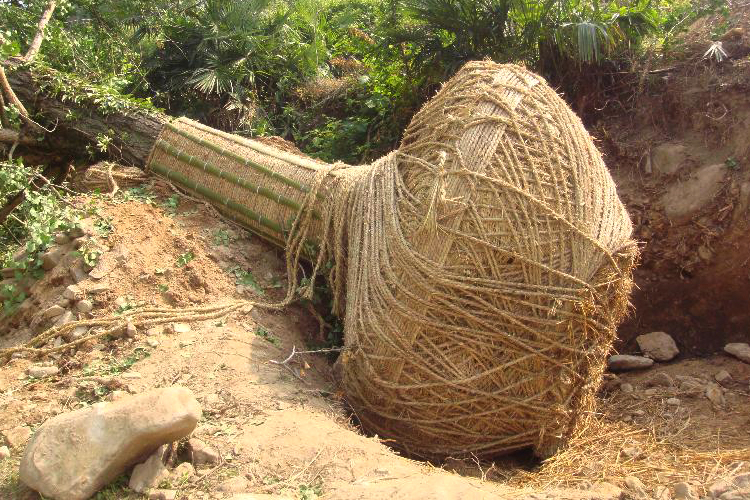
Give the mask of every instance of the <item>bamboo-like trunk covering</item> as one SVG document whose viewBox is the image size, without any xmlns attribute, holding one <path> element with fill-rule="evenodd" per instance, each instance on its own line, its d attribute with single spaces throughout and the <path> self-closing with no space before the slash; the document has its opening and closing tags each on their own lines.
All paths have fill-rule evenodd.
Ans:
<svg viewBox="0 0 750 500">
<path fill-rule="evenodd" d="M 637 249 L 631 239 L 631 223 L 602 159 L 580 121 L 540 77 L 516 66 L 479 62 L 466 64 L 413 119 L 398 150 L 368 166 L 327 165 L 182 119 L 165 127 L 148 162 L 151 170 L 206 198 L 225 213 L 277 244 L 287 244 L 287 266 L 294 266 L 299 255 L 334 260 L 331 279 L 339 312 L 345 312 L 344 390 L 362 425 L 412 454 L 425 457 L 488 456 L 532 446 L 540 457 L 552 454 L 589 416 L 616 328 L 625 313 Z"/>
</svg>

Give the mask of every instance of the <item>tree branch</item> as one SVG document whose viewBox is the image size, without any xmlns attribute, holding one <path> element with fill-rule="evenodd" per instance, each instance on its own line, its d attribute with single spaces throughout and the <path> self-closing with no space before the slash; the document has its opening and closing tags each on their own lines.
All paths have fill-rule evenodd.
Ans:
<svg viewBox="0 0 750 500">
<path fill-rule="evenodd" d="M 0 129 L 0 143 L 8 143 L 10 144 L 17 143 L 21 145 L 34 145 L 37 141 L 32 137 L 27 136 L 23 136 L 18 132 L 14 130 L 6 128 L 2 128 L 4 129 Z"/>
<path fill-rule="evenodd" d="M 23 58 L 27 62 L 32 61 L 36 56 L 40 49 L 44 36 L 44 32 L 45 28 L 52 16 L 56 7 L 57 0 L 50 0 L 41 17 L 38 22 L 36 34 Z"/>
</svg>

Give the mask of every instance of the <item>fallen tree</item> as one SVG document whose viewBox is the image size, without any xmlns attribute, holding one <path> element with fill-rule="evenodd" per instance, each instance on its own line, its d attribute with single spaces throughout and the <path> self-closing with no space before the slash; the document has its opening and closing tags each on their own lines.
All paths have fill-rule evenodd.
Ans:
<svg viewBox="0 0 750 500">
<path fill-rule="evenodd" d="M 1 142 L 11 143 L 17 140 L 24 144 L 33 144 L 36 140 L 30 138 L 43 134 L 46 142 L 56 149 L 80 155 L 82 149 L 93 144 L 114 160 L 139 167 L 143 166 L 158 134 L 168 117 L 142 101 L 100 92 L 96 86 L 81 81 L 69 75 L 63 75 L 50 69 L 32 66 L 21 59 L 6 61 L 6 72 L 9 84 L 32 116 L 42 119 L 53 132 L 25 130 L 17 137 L 7 128 L 0 137 Z"/>
</svg>

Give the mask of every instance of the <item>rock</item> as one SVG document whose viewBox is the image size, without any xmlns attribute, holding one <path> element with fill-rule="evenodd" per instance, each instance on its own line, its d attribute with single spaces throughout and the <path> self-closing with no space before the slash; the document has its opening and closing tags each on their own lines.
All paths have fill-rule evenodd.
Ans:
<svg viewBox="0 0 750 500">
<path fill-rule="evenodd" d="M 702 167 L 693 171 L 688 179 L 671 184 L 660 200 L 669 219 L 676 223 L 686 222 L 712 200 L 722 186 L 728 167 L 722 163 Z"/>
<path fill-rule="evenodd" d="M 627 393 L 631 393 L 635 390 L 634 389 L 633 385 L 628 383 L 624 383 L 620 385 L 620 390 L 624 393 L 629 394 Z"/>
<path fill-rule="evenodd" d="M 42 264 L 42 268 L 47 271 L 53 269 L 62 259 L 66 253 L 64 247 L 54 247 L 41 255 Z"/>
<path fill-rule="evenodd" d="M 750 346 L 746 343 L 728 343 L 724 348 L 725 352 L 733 356 L 746 363 L 750 363 Z"/>
<path fill-rule="evenodd" d="M 130 480 L 128 484 L 129 488 L 139 493 L 145 493 L 150 489 L 158 487 L 162 480 L 168 476 L 169 472 L 164 465 L 162 460 L 166 449 L 166 445 L 162 445 L 144 462 L 135 466 L 131 474 Z"/>
<path fill-rule="evenodd" d="M 105 283 L 97 283 L 88 288 L 87 291 L 90 294 L 95 295 L 103 293 L 109 291 L 110 289 L 109 285 Z"/>
<path fill-rule="evenodd" d="M 608 368 L 612 371 L 625 371 L 649 368 L 654 364 L 654 360 L 646 357 L 629 355 L 612 355 L 608 360 Z"/>
<path fill-rule="evenodd" d="M 137 333 L 137 329 L 133 323 L 132 322 L 128 322 L 126 326 L 125 333 L 126 336 L 130 338 L 135 338 Z"/>
<path fill-rule="evenodd" d="M 128 303 L 128 301 L 126 297 L 120 296 L 115 299 L 114 304 L 116 307 L 120 308 L 125 307 Z"/>
<path fill-rule="evenodd" d="M 714 384 L 709 384 L 706 389 L 705 395 L 714 405 L 721 406 L 725 405 L 725 399 L 723 393 L 721 389 L 718 385 Z"/>
<path fill-rule="evenodd" d="M 88 332 L 88 328 L 84 326 L 79 326 L 71 331 L 65 334 L 65 340 L 70 341 L 78 339 L 84 335 Z"/>
<path fill-rule="evenodd" d="M 74 321 L 76 319 L 71 311 L 66 311 L 60 316 L 56 318 L 54 325 L 57 327 L 62 326 L 69 323 Z"/>
<path fill-rule="evenodd" d="M 223 492 L 230 493 L 241 493 L 249 490 L 250 484 L 248 480 L 242 476 L 237 476 L 226 480 L 218 486 L 218 490 Z"/>
<path fill-rule="evenodd" d="M 60 500 L 84 500 L 109 483 L 131 466 L 163 444 L 179 440 L 192 432 L 201 416 L 201 407 L 187 388 L 171 387 L 151 391 L 110 403 L 98 403 L 90 407 L 56 416 L 46 421 L 37 431 L 27 446 L 21 462 L 19 474 L 22 482 L 44 495 Z"/>
<path fill-rule="evenodd" d="M 165 333 L 170 333 L 174 334 L 185 333 L 191 331 L 191 327 L 189 324 L 181 323 L 172 323 L 165 328 Z"/>
<path fill-rule="evenodd" d="M 54 240 L 56 244 L 60 245 L 64 245 L 70 242 L 71 238 L 67 235 L 63 233 L 56 233 L 54 236 Z"/>
<path fill-rule="evenodd" d="M 129 371 L 129 372 L 122 373 L 121 376 L 122 378 L 132 380 L 141 379 L 142 375 L 138 372 L 133 371 Z"/>
<path fill-rule="evenodd" d="M 683 392 L 691 395 L 695 395 L 702 394 L 705 390 L 705 382 L 695 377 L 676 375 L 675 378 L 679 384 L 679 389 Z"/>
<path fill-rule="evenodd" d="M 10 457 L 10 452 L 8 446 L 0 446 L 0 461 L 4 460 Z"/>
<path fill-rule="evenodd" d="M 164 331 L 164 327 L 160 325 L 147 329 L 144 333 L 148 336 L 151 336 L 158 335 L 162 334 Z"/>
<path fill-rule="evenodd" d="M 177 490 L 160 489 L 156 489 L 150 491 L 148 496 L 149 500 L 175 500 L 177 494 Z"/>
<path fill-rule="evenodd" d="M 191 460 L 194 466 L 207 465 L 212 465 L 217 463 L 220 461 L 220 457 L 219 453 L 201 440 L 196 438 L 189 439 L 188 445 L 190 449 L 191 456 Z"/>
<path fill-rule="evenodd" d="M 750 500 L 750 489 L 741 489 L 737 490 L 729 491 L 721 495 L 720 500 Z"/>
<path fill-rule="evenodd" d="M 725 497 L 725 495 L 731 495 L 737 491 L 735 490 L 742 490 L 750 488 L 750 474 L 746 473 L 729 478 L 720 480 L 712 484 L 708 489 L 709 498 L 721 499 L 726 500 L 734 497 Z M 740 496 L 739 499 L 746 500 Z"/>
<path fill-rule="evenodd" d="M 638 336 L 636 341 L 644 355 L 656 361 L 669 361 L 679 354 L 679 350 L 671 336 L 664 332 L 657 331 Z"/>
<path fill-rule="evenodd" d="M 714 377 L 717 382 L 722 385 L 727 385 L 729 384 L 734 380 L 729 372 L 725 370 L 720 370 L 722 371 L 717 372 Z"/>
<path fill-rule="evenodd" d="M 675 385 L 674 381 L 671 376 L 664 372 L 656 372 L 650 379 L 646 381 L 646 385 L 650 387 L 672 387 Z"/>
<path fill-rule="evenodd" d="M 679 170 L 686 164 L 687 158 L 687 150 L 685 146 L 681 144 L 669 143 L 664 143 L 652 149 L 651 154 L 651 161 L 652 171 L 657 174 L 668 175 L 673 174 Z"/>
<path fill-rule="evenodd" d="M 68 286 L 63 292 L 62 297 L 72 301 L 80 299 L 83 295 L 82 290 L 77 285 L 73 284 Z"/>
<path fill-rule="evenodd" d="M 627 476 L 624 481 L 627 489 L 631 491 L 636 498 L 648 498 L 648 495 L 645 486 L 641 480 L 633 476 Z"/>
<path fill-rule="evenodd" d="M 55 366 L 32 366 L 27 369 L 27 374 L 31 377 L 40 379 L 55 375 L 59 373 L 59 368 Z"/>
<path fill-rule="evenodd" d="M 674 485 L 674 496 L 675 500 L 698 500 L 698 498 L 695 494 L 692 487 L 688 483 L 682 482 Z"/>
<path fill-rule="evenodd" d="M 666 404 L 672 406 L 679 406 L 681 403 L 680 399 L 676 398 L 669 398 L 666 400 Z"/>
<path fill-rule="evenodd" d="M 32 434 L 31 430 L 27 427 L 23 426 L 17 426 L 10 429 L 3 431 L 3 436 L 5 440 L 10 448 L 19 448 L 23 446 L 28 441 Z"/>
<path fill-rule="evenodd" d="M 71 277 L 75 283 L 80 283 L 88 279 L 88 273 L 83 269 L 84 264 L 82 262 L 78 262 L 69 268 L 68 272 Z"/>
<path fill-rule="evenodd" d="M 160 345 L 158 341 L 159 340 L 157 340 L 153 338 L 148 338 L 146 341 L 146 342 L 150 347 L 155 348 L 159 346 Z"/>
<path fill-rule="evenodd" d="M 652 396 L 656 396 L 660 392 L 659 389 L 655 388 L 650 388 L 643 391 L 643 394 L 650 397 Z"/>
<path fill-rule="evenodd" d="M 56 304 L 44 310 L 42 314 L 43 318 L 49 319 L 60 316 L 67 311 L 64 308 Z"/>
<path fill-rule="evenodd" d="M 91 301 L 87 300 L 81 300 L 76 304 L 76 308 L 79 312 L 83 313 L 87 313 L 92 311 L 93 309 L 93 304 Z"/>
<path fill-rule="evenodd" d="M 171 473 L 170 475 L 174 482 L 183 482 L 195 475 L 195 470 L 192 464 L 188 462 L 183 462 L 176 467 Z"/>
</svg>

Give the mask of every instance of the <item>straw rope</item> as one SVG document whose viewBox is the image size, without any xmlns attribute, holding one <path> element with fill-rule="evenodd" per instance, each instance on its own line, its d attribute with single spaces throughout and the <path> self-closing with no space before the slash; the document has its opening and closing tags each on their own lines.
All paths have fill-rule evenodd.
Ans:
<svg viewBox="0 0 750 500">
<path fill-rule="evenodd" d="M 366 430 L 388 437 L 408 453 L 425 457 L 488 456 L 532 446 L 539 456 L 549 456 L 577 430 L 591 409 L 617 325 L 626 311 L 637 249 L 630 237 L 633 228 L 600 155 L 578 118 L 540 77 L 516 66 L 476 62 L 465 65 L 413 119 L 398 150 L 366 166 L 327 165 L 181 119 L 165 127 L 149 160 L 149 168 L 213 203 L 220 211 L 286 248 L 289 289 L 279 307 L 292 301 L 296 293 L 297 263 L 302 256 L 314 262 L 313 283 L 302 293 L 309 297 L 322 266 L 332 260 L 329 280 L 334 291 L 334 309 L 345 315 L 344 388 L 349 402 Z M 157 320 L 146 313 L 138 321 Z M 238 304 L 223 306 L 238 311 Z"/>
</svg>

